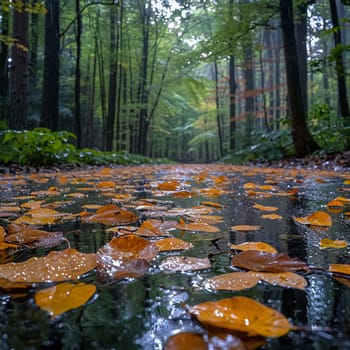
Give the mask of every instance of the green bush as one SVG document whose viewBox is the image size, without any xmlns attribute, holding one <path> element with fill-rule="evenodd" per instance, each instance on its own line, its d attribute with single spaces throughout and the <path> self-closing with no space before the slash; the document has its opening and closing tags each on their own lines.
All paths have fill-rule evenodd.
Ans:
<svg viewBox="0 0 350 350">
<path fill-rule="evenodd" d="M 75 135 L 66 131 L 60 131 L 54 132 L 44 128 L 37 128 L 31 131 L 25 130 L 21 131 L 9 130 L 2 131 L 0 134 L 0 141 L 1 145 L 0 160 L 6 164 L 12 163 L 38 165 L 51 165 L 55 164 L 75 161 L 75 156 L 76 150 L 74 144 L 70 143 L 70 141 L 75 139 Z"/>
</svg>

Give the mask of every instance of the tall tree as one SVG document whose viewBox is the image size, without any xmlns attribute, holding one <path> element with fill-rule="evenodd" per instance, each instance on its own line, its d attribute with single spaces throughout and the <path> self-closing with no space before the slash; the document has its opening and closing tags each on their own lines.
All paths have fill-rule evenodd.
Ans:
<svg viewBox="0 0 350 350">
<path fill-rule="evenodd" d="M 60 55 L 59 19 L 59 13 L 60 9 L 59 4 L 59 0 L 46 0 L 45 3 L 47 10 L 45 21 L 45 37 L 44 60 L 43 87 L 42 98 L 41 125 L 53 130 L 57 130 L 58 125 L 59 107 L 59 69 L 60 63 L 59 59 Z"/>
<path fill-rule="evenodd" d="M 344 64 L 343 57 L 342 43 L 342 39 L 341 35 L 342 33 L 339 21 L 336 0 L 329 0 L 333 27 L 335 49 L 334 50 L 334 56 L 336 68 L 337 78 L 337 82 L 339 98 L 340 112 L 342 117 L 349 119 L 350 115 L 346 82 L 346 77 Z"/>
<path fill-rule="evenodd" d="M 299 65 L 297 53 L 297 48 L 294 25 L 293 9 L 292 0 L 280 0 L 280 8 L 281 24 L 283 39 L 286 70 L 286 74 L 288 93 L 289 108 L 291 117 L 291 125 L 293 142 L 296 154 L 299 157 L 303 157 L 316 151 L 319 147 L 310 133 L 306 121 L 306 114 L 302 98 L 300 79 Z"/>
<path fill-rule="evenodd" d="M 8 60 L 9 50 L 9 46 L 3 41 L 1 41 L 0 46 L 0 119 L 8 120 L 8 116 L 6 112 L 8 103 L 7 99 L 8 91 L 8 72 L 9 64 Z M 4 10 L 1 14 L 1 31 L 2 35 L 7 36 L 9 33 L 9 12 Z"/>
<path fill-rule="evenodd" d="M 29 56 L 28 52 L 29 38 L 29 15 L 24 9 L 28 2 L 23 2 L 23 8 L 19 11 L 14 11 L 13 18 L 13 35 L 14 37 L 22 47 L 16 45 L 12 47 L 12 59 L 11 80 L 10 103 L 10 115 L 9 126 L 13 129 L 23 129 L 26 127 L 27 117 L 27 94 L 28 72 Z"/>
</svg>

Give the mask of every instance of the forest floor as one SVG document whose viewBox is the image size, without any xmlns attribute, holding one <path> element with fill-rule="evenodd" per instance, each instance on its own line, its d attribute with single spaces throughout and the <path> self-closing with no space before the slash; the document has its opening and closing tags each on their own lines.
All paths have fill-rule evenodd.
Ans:
<svg viewBox="0 0 350 350">
<path fill-rule="evenodd" d="M 294 158 L 294 157 L 271 161 L 265 160 L 267 161 L 248 162 L 241 165 L 244 165 L 260 167 L 283 168 L 290 169 L 294 168 L 298 169 L 319 170 L 330 170 L 338 172 L 350 172 L 350 151 L 343 153 L 314 155 L 303 158 Z M 43 166 L 39 167 L 27 165 L 19 165 L 15 164 L 9 165 L 4 165 L 0 164 L 0 174 L 19 174 L 49 172 L 54 172 L 74 170 L 84 170 L 93 169 L 99 166 L 83 164 L 67 164 L 52 166 Z M 114 165 L 116 167 L 120 165 Z M 113 167 L 113 165 L 108 165 Z"/>
</svg>

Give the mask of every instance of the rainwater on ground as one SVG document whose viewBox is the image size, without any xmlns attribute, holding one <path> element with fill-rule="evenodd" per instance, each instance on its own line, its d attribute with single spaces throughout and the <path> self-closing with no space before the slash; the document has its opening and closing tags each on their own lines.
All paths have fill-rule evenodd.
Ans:
<svg viewBox="0 0 350 350">
<path fill-rule="evenodd" d="M 207 205 L 208 215 L 221 216 L 221 222 L 214 225 L 220 229 L 216 233 L 175 230 L 170 231 L 171 235 L 193 243 L 193 248 L 185 251 L 165 252 L 159 253 L 144 276 L 115 281 L 102 279 L 93 271 L 81 277 L 80 281 L 97 284 L 97 293 L 88 303 L 54 318 L 35 304 L 33 296 L 35 288 L 21 297 L 3 289 L 0 296 L 0 349 L 143 349 L 147 350 L 162 349 L 170 335 L 183 331 L 205 333 L 205 329 L 189 315 L 186 307 L 209 301 L 240 295 L 247 296 L 281 312 L 291 323 L 299 328 L 279 338 L 269 338 L 259 349 L 318 349 L 350 349 L 350 279 L 346 279 L 348 286 L 327 272 L 329 265 L 335 263 L 350 264 L 349 248 L 335 249 L 321 249 L 319 243 L 322 238 L 350 240 L 349 203 L 339 210 L 330 210 L 325 204 L 339 196 L 350 198 L 350 174 L 327 171 L 239 167 L 222 165 L 174 165 L 107 168 L 94 168 L 90 170 L 14 176 L 4 175 L 0 177 L 0 207 L 19 206 L 27 201 L 40 199 L 45 203 L 67 201 L 58 211 L 79 214 L 85 204 L 103 205 L 113 203 L 136 213 L 138 217 L 137 225 L 149 218 L 168 220 L 195 220 L 196 213 L 193 209 L 205 202 L 217 203 L 223 206 Z M 277 251 L 302 260 L 312 267 L 311 272 L 298 272 L 309 282 L 305 290 L 281 287 L 261 282 L 253 288 L 241 291 L 211 291 L 204 287 L 205 278 L 238 270 L 231 265 L 232 256 L 238 252 L 229 249 L 229 243 L 238 243 L 260 241 L 273 245 Z M 84 253 L 95 253 L 112 238 L 113 234 L 102 224 L 83 223 L 78 219 L 42 227 L 50 231 L 61 231 L 74 249 Z M 160 269 L 161 262 L 167 257 L 180 255 L 210 259 L 211 267 L 205 270 L 169 272 Z M 333 223 L 331 227 L 309 227 L 296 223 L 293 218 L 306 216 L 321 209 L 331 215 Z M 58 247 L 29 249 L 14 257 L 14 261 L 23 261 L 34 256 L 43 256 L 52 251 L 68 248 L 65 242 Z M 261 217 L 264 213 L 252 207 L 255 203 L 279 208 L 276 212 L 282 218 L 275 220 Z M 260 225 L 259 231 L 235 231 L 230 228 L 235 225 Z M 10 216 L 2 215 L 0 223 L 3 227 L 24 213 L 24 209 Z M 160 190 L 158 185 L 164 182 L 179 182 L 179 187 L 174 191 Z M 196 195 L 184 198 L 173 196 L 179 190 L 193 191 Z M 97 187 L 96 184 L 103 181 L 116 182 L 112 188 Z M 61 193 L 53 196 L 48 192 L 38 192 L 56 189 Z M 147 209 L 144 203 L 153 203 Z M 29 196 L 37 193 L 35 198 Z"/>
</svg>

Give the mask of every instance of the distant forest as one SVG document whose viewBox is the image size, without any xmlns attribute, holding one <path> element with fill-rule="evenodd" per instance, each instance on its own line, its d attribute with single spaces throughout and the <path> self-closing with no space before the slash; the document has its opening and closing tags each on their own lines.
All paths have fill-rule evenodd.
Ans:
<svg viewBox="0 0 350 350">
<path fill-rule="evenodd" d="M 113 1 L 61 0 L 32 1 L 0 0 L 0 130 L 31 130 L 38 127 L 74 132 L 76 147 L 112 151 L 124 151 L 151 157 L 165 157 L 178 161 L 212 162 L 221 159 L 275 159 L 290 155 L 302 157 L 315 151 L 342 152 L 350 149 L 350 120 L 348 92 L 349 84 L 350 33 L 349 0 L 201 0 L 119 0 Z"/>
</svg>

